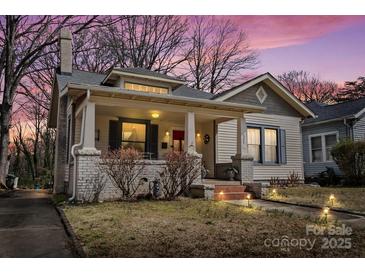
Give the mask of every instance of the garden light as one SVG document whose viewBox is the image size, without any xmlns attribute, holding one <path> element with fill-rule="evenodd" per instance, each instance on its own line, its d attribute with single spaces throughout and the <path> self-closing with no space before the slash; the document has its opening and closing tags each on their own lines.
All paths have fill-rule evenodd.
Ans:
<svg viewBox="0 0 365 274">
<path fill-rule="evenodd" d="M 328 215 L 330 210 L 328 207 L 325 207 L 323 210 L 324 218 L 325 216 L 325 221 L 327 222 Z"/>
<path fill-rule="evenodd" d="M 246 199 L 247 197 L 247 205 L 250 206 L 250 204 L 251 194 L 247 194 Z"/>
<path fill-rule="evenodd" d="M 331 202 L 332 208 L 334 206 L 334 202 L 335 198 L 334 194 L 331 194 L 329 198 L 329 199 Z"/>
</svg>

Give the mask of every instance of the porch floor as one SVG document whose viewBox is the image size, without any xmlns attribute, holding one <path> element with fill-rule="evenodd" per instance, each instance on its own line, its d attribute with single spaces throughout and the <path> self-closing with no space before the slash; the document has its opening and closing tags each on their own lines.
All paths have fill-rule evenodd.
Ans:
<svg viewBox="0 0 365 274">
<path fill-rule="evenodd" d="M 240 181 L 233 181 L 218 179 L 209 179 L 207 178 L 202 180 L 202 184 L 207 185 L 237 185 L 241 185 Z"/>
</svg>

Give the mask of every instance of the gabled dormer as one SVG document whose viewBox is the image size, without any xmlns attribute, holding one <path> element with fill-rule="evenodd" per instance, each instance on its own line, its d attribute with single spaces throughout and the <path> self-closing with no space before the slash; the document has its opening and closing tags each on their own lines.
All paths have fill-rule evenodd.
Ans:
<svg viewBox="0 0 365 274">
<path fill-rule="evenodd" d="M 115 87 L 119 87 L 123 89 L 142 92 L 160 94 L 171 94 L 172 91 L 184 84 L 184 81 L 178 78 L 170 76 L 160 73 L 152 71 L 142 68 L 113 68 L 107 75 L 103 81 L 102 80 L 102 85 L 110 86 Z"/>
</svg>

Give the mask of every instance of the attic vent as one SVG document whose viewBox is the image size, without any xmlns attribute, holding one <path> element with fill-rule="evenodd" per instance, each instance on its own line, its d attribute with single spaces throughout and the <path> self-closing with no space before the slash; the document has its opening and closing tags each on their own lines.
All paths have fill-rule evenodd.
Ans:
<svg viewBox="0 0 365 274">
<path fill-rule="evenodd" d="M 261 104 L 263 104 L 263 103 L 266 99 L 267 98 L 267 94 L 263 87 L 261 86 L 260 86 L 256 93 L 256 96 Z"/>
</svg>

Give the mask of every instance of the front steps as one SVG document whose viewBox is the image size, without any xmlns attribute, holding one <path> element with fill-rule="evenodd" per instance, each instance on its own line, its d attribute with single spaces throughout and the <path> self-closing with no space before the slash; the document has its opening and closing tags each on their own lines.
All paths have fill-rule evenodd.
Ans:
<svg viewBox="0 0 365 274">
<path fill-rule="evenodd" d="M 245 192 L 246 188 L 246 186 L 240 185 L 215 185 L 214 190 L 214 200 L 242 200 L 247 199 L 249 194 L 250 199 L 254 198 L 253 194 L 249 192 Z"/>
</svg>

